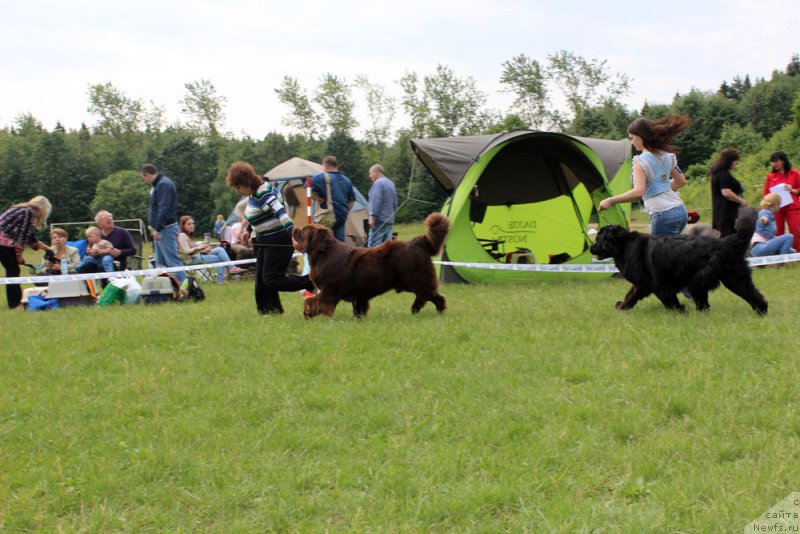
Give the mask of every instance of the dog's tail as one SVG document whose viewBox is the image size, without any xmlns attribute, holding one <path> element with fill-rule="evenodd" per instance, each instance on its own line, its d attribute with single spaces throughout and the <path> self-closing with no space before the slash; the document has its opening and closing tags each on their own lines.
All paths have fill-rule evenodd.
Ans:
<svg viewBox="0 0 800 534">
<path fill-rule="evenodd" d="M 740 209 L 735 224 L 736 234 L 733 238 L 737 252 L 740 252 L 743 257 L 750 248 L 751 241 L 755 228 L 757 216 L 757 211 L 754 207 L 747 206 Z"/>
<path fill-rule="evenodd" d="M 439 254 L 450 229 L 450 220 L 439 212 L 429 214 L 425 221 L 428 230 L 426 235 L 417 236 L 412 240 L 411 245 L 424 249 L 430 256 L 435 256 Z"/>
</svg>

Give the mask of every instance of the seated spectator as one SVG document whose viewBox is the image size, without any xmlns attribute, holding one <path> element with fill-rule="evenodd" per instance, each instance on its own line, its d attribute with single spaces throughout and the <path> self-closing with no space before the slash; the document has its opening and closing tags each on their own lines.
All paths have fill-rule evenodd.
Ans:
<svg viewBox="0 0 800 534">
<path fill-rule="evenodd" d="M 103 239 L 99 228 L 95 226 L 90 226 L 85 232 L 87 243 L 87 248 L 86 255 L 75 270 L 80 273 L 88 272 L 88 265 L 93 266 L 95 271 L 101 269 L 106 272 L 111 272 L 115 271 L 114 258 L 110 253 L 114 247 L 108 240 Z"/>
<path fill-rule="evenodd" d="M 57 275 L 61 274 L 61 259 L 66 257 L 69 271 L 75 272 L 80 263 L 80 255 L 77 248 L 67 245 L 68 235 L 66 231 L 60 228 L 53 228 L 50 235 L 51 243 L 50 247 L 45 247 L 44 259 L 39 271 L 40 275 Z"/>
<path fill-rule="evenodd" d="M 762 209 L 759 212 L 755 230 L 751 242 L 751 256 L 769 256 L 773 255 L 794 253 L 796 252 L 792 245 L 794 238 L 793 234 L 787 233 L 776 237 L 777 227 L 776 220 L 774 215 L 780 208 L 780 196 L 775 193 L 770 193 L 763 198 L 760 205 Z"/>
<path fill-rule="evenodd" d="M 127 267 L 127 258 L 137 254 L 137 250 L 133 238 L 128 230 L 124 228 L 115 226 L 112 214 L 105 210 L 100 210 L 95 217 L 95 221 L 101 232 L 103 238 L 111 243 L 113 247 L 109 253 L 119 264 L 119 269 L 124 271 Z"/>
<path fill-rule="evenodd" d="M 229 262 L 230 258 L 225 250 L 221 247 L 216 247 L 212 249 L 208 243 L 195 243 L 194 238 L 195 221 L 189 216 L 184 215 L 180 217 L 178 242 L 179 252 L 186 263 L 190 265 L 205 263 L 210 263 Z M 225 275 L 225 267 L 217 267 L 217 280 L 218 284 L 224 283 Z M 230 270 L 231 274 L 236 274 L 239 270 L 233 266 Z"/>
<path fill-rule="evenodd" d="M 241 235 L 243 231 L 244 223 L 244 219 L 240 218 L 238 222 L 234 223 L 231 227 L 231 238 L 230 247 L 232 254 L 235 258 L 237 260 L 249 259 L 255 257 L 253 248 L 251 244 L 246 245 L 241 242 Z"/>
</svg>

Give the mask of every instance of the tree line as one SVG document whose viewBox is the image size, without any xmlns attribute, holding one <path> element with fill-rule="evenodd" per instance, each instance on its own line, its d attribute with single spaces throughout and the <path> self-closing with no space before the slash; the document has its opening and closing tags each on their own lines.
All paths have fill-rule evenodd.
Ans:
<svg viewBox="0 0 800 534">
<path fill-rule="evenodd" d="M 721 147 L 734 146 L 743 156 L 737 172 L 751 195 L 760 192 L 769 152 L 782 149 L 800 164 L 800 58 L 795 54 L 784 69 L 775 69 L 769 78 L 751 80 L 749 75 L 722 82 L 716 92 L 693 89 L 685 94 L 676 93 L 670 104 L 645 104 L 642 110 L 631 110 L 620 102 L 629 93 L 631 80 L 624 74 L 611 72 L 606 62 L 559 50 L 542 62 L 522 54 L 504 62 L 499 85 L 515 97 L 511 108 L 502 112 L 487 107 L 487 96 L 470 76 L 460 76 L 442 64 L 429 74 L 405 73 L 397 82 L 402 97 L 391 97 L 386 89 L 362 75 L 351 82 L 331 73 L 324 74 L 315 87 L 304 87 L 295 79 L 286 76 L 274 92 L 287 111 L 283 123 L 292 133 L 271 132 L 262 139 L 235 136 L 225 131 L 225 99 L 207 79 L 186 83 L 179 122 L 167 125 L 163 106 L 131 98 L 111 83 L 89 85 L 87 111 L 96 121 L 68 131 L 59 123 L 48 129 L 33 114 L 24 114 L 0 131 L 0 198 L 4 207 L 42 193 L 53 202 L 52 222 L 89 220 L 99 208 L 109 209 L 117 218 L 146 218 L 148 193 L 137 172 L 141 163 L 152 162 L 175 180 L 179 190 L 180 214 L 192 214 L 202 231 L 210 227 L 216 213 L 227 215 L 239 197 L 223 183 L 228 164 L 239 159 L 249 161 L 261 173 L 294 156 L 319 162 L 325 154 L 336 154 L 341 168 L 364 194 L 369 190 L 368 166 L 380 161 L 404 198 L 406 193 L 413 201 L 404 204 L 397 217 L 400 222 L 418 220 L 442 205 L 446 194 L 420 164 L 415 166 L 409 140 L 414 138 L 488 134 L 522 128 L 562 132 L 574 135 L 612 139 L 626 138 L 626 126 L 640 114 L 655 118 L 677 113 L 690 115 L 694 124 L 675 141 L 684 148 L 678 159 L 689 180 L 690 206 L 711 204 L 704 192 L 709 165 Z M 393 127 L 401 111 L 409 118 L 407 127 Z M 356 109 L 362 110 L 367 123 L 359 126 Z"/>
</svg>

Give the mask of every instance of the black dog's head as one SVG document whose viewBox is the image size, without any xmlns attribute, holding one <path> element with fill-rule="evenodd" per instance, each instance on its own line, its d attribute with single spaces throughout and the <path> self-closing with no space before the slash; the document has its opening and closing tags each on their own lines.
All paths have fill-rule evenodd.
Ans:
<svg viewBox="0 0 800 534">
<path fill-rule="evenodd" d="M 591 253 L 600 259 L 615 257 L 621 254 L 632 233 L 618 225 L 612 225 L 601 228 L 597 235 L 595 243 L 590 248 Z"/>
</svg>

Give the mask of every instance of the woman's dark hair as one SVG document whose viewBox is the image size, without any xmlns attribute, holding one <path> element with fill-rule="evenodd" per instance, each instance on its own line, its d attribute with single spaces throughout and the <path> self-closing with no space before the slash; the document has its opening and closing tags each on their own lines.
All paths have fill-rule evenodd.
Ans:
<svg viewBox="0 0 800 534">
<path fill-rule="evenodd" d="M 781 151 L 778 151 L 773 153 L 770 157 L 770 162 L 781 161 L 783 162 L 783 172 L 788 172 L 792 167 L 785 152 Z"/>
<path fill-rule="evenodd" d="M 722 149 L 717 159 L 710 167 L 710 173 L 713 175 L 721 171 L 726 171 L 730 170 L 734 162 L 740 160 L 740 154 L 736 149 L 730 148 Z"/>
<path fill-rule="evenodd" d="M 226 182 L 229 187 L 245 186 L 249 187 L 254 194 L 264 180 L 257 174 L 249 163 L 242 161 L 237 161 L 230 165 L 226 177 Z"/>
<path fill-rule="evenodd" d="M 185 224 L 189 221 L 194 219 L 189 215 L 185 215 L 180 217 L 179 222 L 179 226 L 180 230 L 182 233 L 186 233 L 189 237 L 193 239 L 194 237 L 194 232 L 189 233 L 185 228 Z"/>
<path fill-rule="evenodd" d="M 655 121 L 642 117 L 635 120 L 628 126 L 627 130 L 628 134 L 639 136 L 642 140 L 644 147 L 649 150 L 675 152 L 676 153 L 680 152 L 680 147 L 671 146 L 670 144 L 677 135 L 691 125 L 691 119 L 686 115 L 681 115 L 677 116 L 669 116 Z"/>
</svg>

